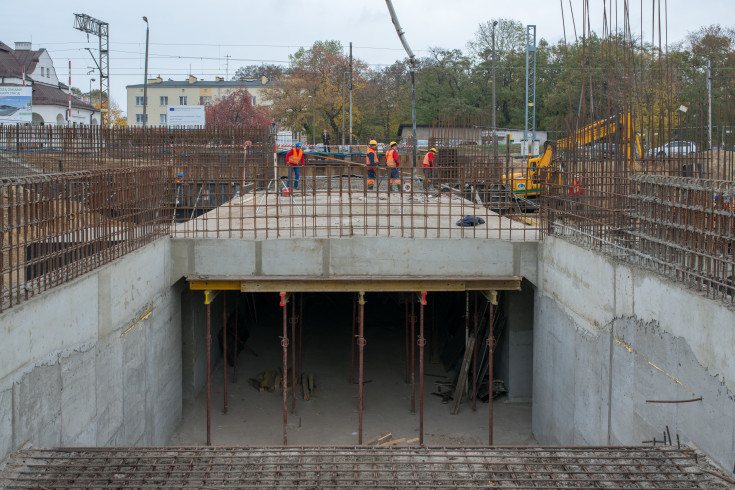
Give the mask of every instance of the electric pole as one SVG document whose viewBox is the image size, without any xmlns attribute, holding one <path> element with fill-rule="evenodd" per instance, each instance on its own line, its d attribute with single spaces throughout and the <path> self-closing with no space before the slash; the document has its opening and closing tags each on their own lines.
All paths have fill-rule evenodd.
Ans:
<svg viewBox="0 0 735 490">
<path fill-rule="evenodd" d="M 95 63 L 99 71 L 100 93 L 100 124 L 102 128 L 109 124 L 109 108 L 110 104 L 109 83 L 109 23 L 101 21 L 84 14 L 75 14 L 74 28 L 86 33 L 98 36 L 99 40 L 99 62 L 92 56 Z M 102 104 L 102 97 L 106 92 L 108 99 L 108 105 L 107 109 L 103 109 Z"/>
</svg>

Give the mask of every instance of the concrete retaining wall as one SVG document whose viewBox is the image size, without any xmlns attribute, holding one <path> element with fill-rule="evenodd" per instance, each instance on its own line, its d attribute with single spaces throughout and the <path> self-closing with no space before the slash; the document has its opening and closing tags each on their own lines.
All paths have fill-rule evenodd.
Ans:
<svg viewBox="0 0 735 490">
<path fill-rule="evenodd" d="M 637 269 L 558 239 L 546 238 L 539 249 L 539 279 L 535 305 L 533 396 L 533 433 L 541 444 L 581 445 L 637 444 L 655 437 L 660 441 L 667 424 L 675 441 L 677 433 L 683 441 L 692 441 L 726 468 L 732 468 L 735 457 L 735 358 L 732 354 L 735 337 L 735 311 L 652 273 Z M 704 400 L 691 403 L 662 404 L 649 401 L 693 399 L 701 396 Z"/>
<path fill-rule="evenodd" d="M 165 445 L 181 416 L 181 357 L 180 298 L 183 285 L 171 286 L 170 259 L 170 239 L 160 240 L 65 285 L 55 288 L 3 313 L 0 318 L 0 460 L 27 443 L 44 446 L 145 445 Z M 127 333 L 120 336 L 150 310 L 150 314 Z"/>
</svg>

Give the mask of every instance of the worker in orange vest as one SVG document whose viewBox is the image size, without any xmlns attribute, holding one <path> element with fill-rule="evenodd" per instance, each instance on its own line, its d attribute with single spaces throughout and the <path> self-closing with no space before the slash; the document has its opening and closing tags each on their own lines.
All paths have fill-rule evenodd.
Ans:
<svg viewBox="0 0 735 490">
<path fill-rule="evenodd" d="M 376 176 L 375 172 L 379 163 L 379 158 L 375 149 L 377 145 L 377 140 L 370 140 L 366 155 L 367 179 L 368 186 L 367 189 L 372 191 L 374 186 Z"/>
<path fill-rule="evenodd" d="M 570 188 L 570 195 L 575 199 L 573 200 L 578 201 L 582 193 L 581 182 L 579 176 L 575 174 L 572 184 Z"/>
<path fill-rule="evenodd" d="M 401 181 L 398 168 L 400 165 L 397 149 L 397 143 L 393 140 L 390 144 L 390 148 L 386 154 L 386 164 L 390 169 L 390 191 L 400 191 Z"/>
<path fill-rule="evenodd" d="M 425 156 L 423 160 L 423 169 L 425 177 L 425 182 L 428 190 L 434 190 L 432 183 L 433 176 L 434 160 L 435 155 L 439 152 L 434 148 L 431 148 Z"/>
<path fill-rule="evenodd" d="M 304 154 L 301 142 L 297 142 L 294 147 L 286 155 L 286 161 L 288 168 L 288 186 L 291 187 L 292 183 L 292 172 L 295 176 L 292 189 L 298 189 L 299 181 L 299 165 L 303 166 L 305 165 Z"/>
</svg>

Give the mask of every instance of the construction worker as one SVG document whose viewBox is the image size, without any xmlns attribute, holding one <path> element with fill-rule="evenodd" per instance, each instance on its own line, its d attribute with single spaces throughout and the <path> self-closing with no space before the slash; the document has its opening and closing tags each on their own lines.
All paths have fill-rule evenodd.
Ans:
<svg viewBox="0 0 735 490">
<path fill-rule="evenodd" d="M 427 190 L 434 190 L 432 183 L 433 176 L 434 160 L 435 155 L 439 152 L 435 148 L 431 148 L 424 157 L 423 162 L 423 169 L 425 177 L 426 186 Z"/>
<path fill-rule="evenodd" d="M 570 196 L 572 196 L 573 200 L 578 201 L 582 193 L 581 184 L 580 180 L 579 175 L 575 175 L 572 184 L 570 188 Z"/>
<path fill-rule="evenodd" d="M 572 204 L 573 211 L 577 211 L 580 207 L 580 199 L 582 194 L 581 181 L 579 175 L 574 175 L 572 183 L 570 187 L 570 193 Z"/>
<path fill-rule="evenodd" d="M 390 191 L 400 191 L 401 181 L 398 168 L 400 165 L 397 149 L 397 143 L 393 140 L 390 144 L 390 148 L 386 154 L 386 164 L 390 169 Z"/>
<path fill-rule="evenodd" d="M 304 166 L 305 164 L 303 151 L 301 142 L 297 142 L 291 150 L 286 155 L 286 161 L 288 168 L 288 184 L 290 188 L 292 184 L 292 171 L 295 177 L 292 189 L 298 189 L 299 181 L 299 165 Z"/>
<path fill-rule="evenodd" d="M 330 152 L 330 139 L 331 139 L 330 135 L 325 128 L 323 131 L 322 138 L 325 152 Z"/>
<path fill-rule="evenodd" d="M 368 186 L 367 187 L 368 190 L 373 190 L 375 182 L 376 176 L 376 170 L 379 163 L 379 158 L 376 151 L 377 141 L 375 140 L 370 140 L 366 155 L 367 179 Z"/>
</svg>

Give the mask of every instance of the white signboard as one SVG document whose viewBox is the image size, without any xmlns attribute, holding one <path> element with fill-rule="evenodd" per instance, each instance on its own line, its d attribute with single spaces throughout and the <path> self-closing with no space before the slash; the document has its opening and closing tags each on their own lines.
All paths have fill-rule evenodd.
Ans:
<svg viewBox="0 0 735 490">
<path fill-rule="evenodd" d="M 28 86 L 0 86 L 0 123 L 32 123 L 32 87 Z"/>
<path fill-rule="evenodd" d="M 167 126 L 170 127 L 186 128 L 205 127 L 205 106 L 201 105 L 195 105 L 191 106 L 187 105 L 178 105 L 169 107 L 167 114 Z"/>
</svg>

